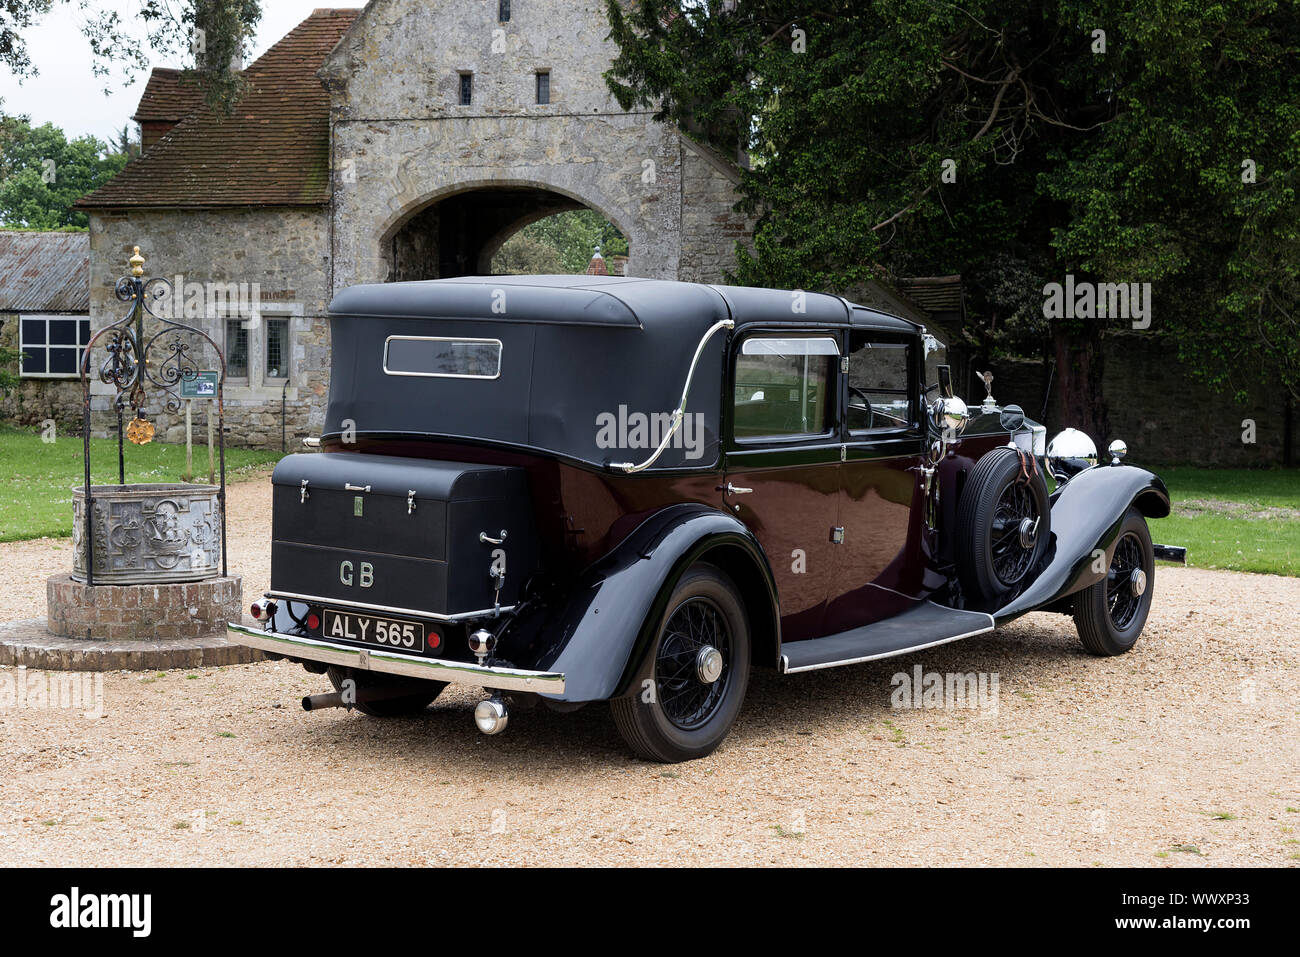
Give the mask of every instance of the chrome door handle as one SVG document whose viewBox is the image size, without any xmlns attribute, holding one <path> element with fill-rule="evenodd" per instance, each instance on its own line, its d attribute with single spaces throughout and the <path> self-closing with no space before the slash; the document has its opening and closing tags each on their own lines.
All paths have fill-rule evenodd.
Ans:
<svg viewBox="0 0 1300 957">
<path fill-rule="evenodd" d="M 717 490 L 721 491 L 731 495 L 749 494 L 755 491 L 751 488 L 736 487 L 730 482 L 725 486 L 719 486 Z"/>
<path fill-rule="evenodd" d="M 499 539 L 488 536 L 486 532 L 480 532 L 479 539 L 481 543 L 487 543 L 497 545 L 503 544 L 507 537 L 507 530 L 501 530 Z"/>
<path fill-rule="evenodd" d="M 345 491 L 354 492 L 362 492 L 369 493 L 371 490 L 371 486 L 367 485 L 363 487 L 354 485 L 350 483 L 345 483 Z"/>
</svg>

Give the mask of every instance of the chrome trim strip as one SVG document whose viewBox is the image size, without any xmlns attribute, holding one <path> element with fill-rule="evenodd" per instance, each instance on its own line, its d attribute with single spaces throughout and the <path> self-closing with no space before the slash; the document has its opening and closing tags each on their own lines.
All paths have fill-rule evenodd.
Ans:
<svg viewBox="0 0 1300 957">
<path fill-rule="evenodd" d="M 706 331 L 698 344 L 688 371 L 680 403 L 672 415 L 672 423 L 658 447 L 649 457 L 639 464 L 629 463 L 610 463 L 609 468 L 629 474 L 634 474 L 649 468 L 664 452 L 680 427 L 684 417 L 690 389 L 699 360 L 706 345 L 715 333 L 721 329 L 734 330 L 735 322 L 731 319 L 725 319 L 717 322 Z"/>
<path fill-rule="evenodd" d="M 325 607 L 340 606 L 392 613 L 408 617 L 422 618 L 445 622 L 454 622 L 478 618 L 499 617 L 499 614 L 515 611 L 517 605 L 511 605 L 449 615 L 399 607 L 364 603 L 354 601 L 293 593 L 274 591 L 267 591 L 264 597 L 305 602 L 321 605 Z"/>
<path fill-rule="evenodd" d="M 994 630 L 994 617 L 986 614 L 990 624 L 984 628 L 932 642 L 883 653 L 824 663 L 793 668 L 789 668 L 787 656 L 781 655 L 781 673 L 789 674 L 826 669 L 894 657 L 938 646 L 966 638 L 988 633 Z"/>
<path fill-rule="evenodd" d="M 233 622 L 227 624 L 227 637 L 236 643 L 274 654 L 328 664 L 408 677 L 510 691 L 563 694 L 565 690 L 565 674 L 488 666 L 440 659 L 423 658 L 371 648 L 341 646 L 311 639 L 254 629 Z"/>
</svg>

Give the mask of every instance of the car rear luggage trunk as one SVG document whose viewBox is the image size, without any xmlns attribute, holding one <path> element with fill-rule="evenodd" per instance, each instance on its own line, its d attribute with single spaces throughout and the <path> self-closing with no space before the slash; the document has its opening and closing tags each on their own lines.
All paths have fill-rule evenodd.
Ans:
<svg viewBox="0 0 1300 957">
<path fill-rule="evenodd" d="M 272 591 L 348 604 L 378 606 L 440 616 L 454 616 L 492 608 L 497 598 L 491 571 L 504 565 L 506 572 L 499 604 L 514 604 L 524 581 L 536 569 L 537 555 L 526 473 L 519 468 L 352 453 L 321 453 L 288 456 L 278 464 L 273 477 L 272 556 Z M 500 539 L 505 531 L 505 541 L 498 545 L 480 538 Z"/>
</svg>

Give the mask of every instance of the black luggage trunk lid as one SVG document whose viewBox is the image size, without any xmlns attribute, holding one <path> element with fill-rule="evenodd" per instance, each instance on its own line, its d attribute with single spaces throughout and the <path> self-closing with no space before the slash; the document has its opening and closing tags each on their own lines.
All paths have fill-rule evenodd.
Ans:
<svg viewBox="0 0 1300 957">
<path fill-rule="evenodd" d="M 491 568 L 504 562 L 506 573 L 499 600 L 502 605 L 514 604 L 523 581 L 536 569 L 537 551 L 526 473 L 520 468 L 353 453 L 320 453 L 289 456 L 277 466 L 273 480 L 272 590 L 350 604 L 373 605 L 445 617 L 492 608 L 497 599 Z M 504 529 L 508 537 L 499 545 L 483 540 L 500 538 Z"/>
</svg>

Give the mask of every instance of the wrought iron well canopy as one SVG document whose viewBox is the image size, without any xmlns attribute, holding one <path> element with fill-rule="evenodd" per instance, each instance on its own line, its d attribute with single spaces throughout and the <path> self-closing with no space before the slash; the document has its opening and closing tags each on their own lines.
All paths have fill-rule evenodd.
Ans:
<svg viewBox="0 0 1300 957">
<path fill-rule="evenodd" d="M 156 314 L 150 304 L 171 296 L 172 284 L 163 277 L 144 279 L 145 260 L 137 245 L 129 261 L 131 274 L 120 279 L 114 288 L 118 301 L 131 304 L 127 315 L 96 333 L 87 344 L 80 369 L 83 392 L 84 502 L 76 519 L 85 551 L 86 584 L 95 585 L 95 548 L 113 549 L 107 515 L 97 544 L 95 494 L 91 476 L 91 429 L 92 353 L 99 346 L 106 354 L 94 377 L 111 388 L 112 406 L 117 418 L 119 486 L 99 490 L 106 499 L 121 498 L 130 489 L 125 482 L 125 439 L 138 446 L 152 442 L 156 428 L 149 416 L 159 411 L 174 415 L 183 409 L 182 384 L 196 380 L 203 369 L 201 363 L 210 348 L 218 373 L 216 402 L 220 479 L 215 498 L 219 519 L 221 576 L 227 576 L 226 533 L 226 477 L 224 447 L 224 388 L 226 369 L 224 354 L 215 341 L 200 329 Z M 159 526 L 155 508 L 131 531 L 132 547 L 148 552 L 150 542 L 161 537 L 165 552 L 175 551 L 176 538 L 183 530 Z M 180 485 L 175 487 L 176 496 L 192 496 L 204 487 Z M 101 557 L 101 567 L 113 568 L 106 555 Z"/>
</svg>

